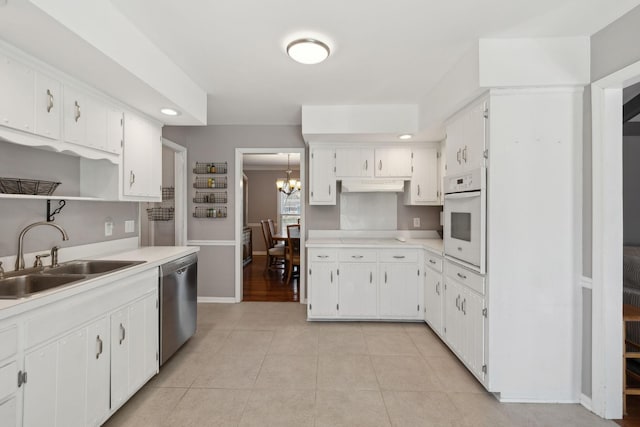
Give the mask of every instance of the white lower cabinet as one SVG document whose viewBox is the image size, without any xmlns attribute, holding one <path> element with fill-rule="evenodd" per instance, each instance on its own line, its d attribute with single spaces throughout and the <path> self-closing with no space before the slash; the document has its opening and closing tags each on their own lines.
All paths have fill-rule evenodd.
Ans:
<svg viewBox="0 0 640 427">
<path fill-rule="evenodd" d="M 23 405 L 16 410 L 23 413 L 23 426 L 99 426 L 158 371 L 158 339 L 157 270 L 153 269 L 114 283 L 114 289 L 94 296 L 80 295 L 44 307 L 33 317 L 25 316 L 25 342 L 29 348 L 25 352 L 22 382 Z M 95 312 L 97 307 L 104 307 L 101 315 Z M 0 411 L 9 411 L 13 403 Z M 12 380 L 18 378 L 17 368 Z M 6 426 L 2 416 L 0 426 Z"/>
<path fill-rule="evenodd" d="M 425 320 L 430 327 L 439 335 L 442 336 L 443 332 L 443 316 L 444 290 L 443 277 L 442 272 L 433 269 L 429 267 L 425 266 L 424 306 L 425 314 Z M 427 261 L 432 258 L 430 256 Z"/>
<path fill-rule="evenodd" d="M 1 403 L 0 404 L 0 426 L 5 427 L 12 427 L 20 425 L 20 421 L 18 417 L 18 406 L 16 397 L 13 397 Z"/>
<path fill-rule="evenodd" d="M 453 267 L 447 268 L 445 276 L 445 324 L 444 335 L 445 341 L 467 367 L 480 381 L 484 381 L 486 373 L 485 352 L 485 331 L 486 309 L 485 298 L 483 293 L 484 285 L 483 277 L 460 267 Z M 447 267 L 451 264 L 447 261 Z"/>
<path fill-rule="evenodd" d="M 336 247 L 329 250 L 309 249 L 310 268 L 308 278 L 309 290 L 308 319 L 377 319 L 422 320 L 422 282 L 420 274 L 421 266 L 418 255 L 418 250 L 404 250 L 392 252 L 387 250 L 365 249 L 360 250 Z"/>
<path fill-rule="evenodd" d="M 366 318 L 371 318 L 377 316 L 377 288 L 376 267 L 376 263 L 366 263 L 349 262 L 345 263 L 340 263 L 339 272 L 339 292 L 338 290 L 339 312 L 341 317 Z"/>
</svg>

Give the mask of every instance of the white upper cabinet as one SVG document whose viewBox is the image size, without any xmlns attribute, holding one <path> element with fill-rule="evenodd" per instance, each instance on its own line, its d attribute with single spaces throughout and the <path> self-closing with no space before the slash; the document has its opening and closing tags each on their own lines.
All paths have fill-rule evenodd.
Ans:
<svg viewBox="0 0 640 427">
<path fill-rule="evenodd" d="M 412 159 L 412 176 L 410 181 L 405 184 L 404 201 L 404 205 L 436 205 L 441 204 L 440 197 L 440 187 L 438 159 L 438 149 L 434 147 L 432 148 L 421 148 L 413 148 Z"/>
<path fill-rule="evenodd" d="M 335 149 L 331 148 L 317 147 L 312 147 L 310 153 L 310 174 L 309 197 L 310 204 L 315 205 L 336 205 Z"/>
<path fill-rule="evenodd" d="M 60 81 L 37 71 L 35 83 L 36 87 L 35 92 L 35 133 L 41 136 L 53 139 L 60 139 L 61 133 L 62 101 L 62 86 Z"/>
<path fill-rule="evenodd" d="M 395 147 L 391 148 L 375 148 L 375 176 L 378 177 L 403 178 L 410 178 L 412 174 L 411 171 L 411 148 L 407 147 Z"/>
<path fill-rule="evenodd" d="M 373 177 L 374 169 L 374 150 L 370 148 L 336 148 L 335 152 L 336 179 L 349 178 Z"/>
<path fill-rule="evenodd" d="M 35 127 L 35 71 L 31 68 L 6 56 L 0 56 L 0 124 L 12 128 L 28 132 L 33 132 Z"/>
<path fill-rule="evenodd" d="M 447 124 L 446 156 L 447 162 L 447 175 L 454 175 L 478 168 L 484 166 L 484 153 L 486 145 L 486 117 L 488 110 L 488 101 L 481 101 L 472 105 L 470 108 L 466 109 Z"/>
<path fill-rule="evenodd" d="M 161 132 L 160 128 L 136 115 L 127 112 L 124 121 L 124 139 L 122 189 L 123 196 L 128 196 L 148 198 L 161 198 L 161 157 L 162 153 Z"/>
<path fill-rule="evenodd" d="M 63 110 L 64 122 L 64 127 L 63 132 L 65 141 L 76 144 L 84 145 L 86 124 L 85 111 L 85 95 L 81 92 L 65 85 L 64 90 Z"/>
</svg>

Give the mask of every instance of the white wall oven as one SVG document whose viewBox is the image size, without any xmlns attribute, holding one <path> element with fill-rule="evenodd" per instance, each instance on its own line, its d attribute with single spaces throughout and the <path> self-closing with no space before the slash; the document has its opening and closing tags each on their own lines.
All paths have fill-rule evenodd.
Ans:
<svg viewBox="0 0 640 427">
<path fill-rule="evenodd" d="M 444 177 L 445 196 L 444 205 L 444 252 L 447 257 L 483 274 L 486 272 L 486 168 L 480 168 L 458 175 Z"/>
</svg>

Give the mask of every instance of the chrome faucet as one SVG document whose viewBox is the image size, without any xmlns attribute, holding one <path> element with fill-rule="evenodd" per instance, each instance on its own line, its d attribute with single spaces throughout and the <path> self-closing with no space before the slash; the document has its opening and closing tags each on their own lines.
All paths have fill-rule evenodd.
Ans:
<svg viewBox="0 0 640 427">
<path fill-rule="evenodd" d="M 61 232 L 63 241 L 67 241 L 69 238 L 65 230 L 60 226 L 51 222 L 37 222 L 27 226 L 20 232 L 18 246 L 18 252 L 15 267 L 15 271 L 20 270 L 25 268 L 25 264 L 23 250 L 23 242 L 25 234 L 31 229 L 37 226 L 51 226 L 58 229 Z"/>
</svg>

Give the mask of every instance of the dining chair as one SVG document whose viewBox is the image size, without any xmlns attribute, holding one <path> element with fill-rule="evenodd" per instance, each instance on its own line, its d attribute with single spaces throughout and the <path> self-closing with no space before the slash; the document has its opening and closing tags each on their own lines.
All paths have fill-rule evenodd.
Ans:
<svg viewBox="0 0 640 427">
<path fill-rule="evenodd" d="M 265 271 L 270 270 L 284 266 L 285 260 L 285 247 L 282 245 L 275 246 L 273 240 L 269 225 L 268 220 L 260 220 L 263 236 L 265 241 L 265 245 L 267 253 L 267 262 L 265 267 Z"/>
<path fill-rule="evenodd" d="M 300 225 L 296 224 L 287 225 L 287 243 L 285 257 L 287 265 L 287 276 L 286 283 L 289 283 L 293 274 L 294 267 L 297 267 L 299 276 L 300 258 Z"/>
</svg>

